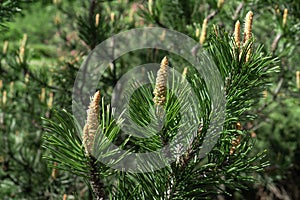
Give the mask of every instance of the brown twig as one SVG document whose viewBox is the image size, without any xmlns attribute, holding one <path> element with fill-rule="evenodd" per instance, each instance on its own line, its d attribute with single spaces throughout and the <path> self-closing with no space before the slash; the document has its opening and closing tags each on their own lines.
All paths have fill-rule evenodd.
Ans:
<svg viewBox="0 0 300 200">
<path fill-rule="evenodd" d="M 273 93 L 272 94 L 272 100 L 271 100 L 267 102 L 259 108 L 257 109 L 256 113 L 260 114 L 261 112 L 269 106 L 275 101 L 276 101 L 276 100 L 283 85 L 284 79 L 282 74 L 277 85 Z M 255 131 L 256 130 L 263 125 L 261 123 L 254 126 L 254 124 L 252 127 L 248 127 L 247 130 L 251 130 Z"/>
<path fill-rule="evenodd" d="M 99 177 L 99 174 L 97 173 L 98 169 L 97 167 L 96 160 L 93 156 L 90 156 L 90 159 L 89 164 L 91 168 L 90 171 L 90 181 L 93 191 L 96 196 L 96 200 L 103 200 L 105 196 L 104 188 L 104 184 L 102 182 Z"/>
<path fill-rule="evenodd" d="M 259 113 L 267 107 L 276 100 L 281 89 L 283 84 L 284 78 L 282 77 L 280 77 L 280 79 L 277 85 L 277 86 L 274 91 L 273 94 L 272 100 L 266 103 L 257 110 L 257 113 Z"/>
<path fill-rule="evenodd" d="M 276 50 L 279 42 L 282 36 L 279 32 L 274 39 L 271 46 L 271 51 L 274 53 Z"/>
<path fill-rule="evenodd" d="M 216 16 L 219 12 L 219 10 L 215 10 L 213 11 L 206 17 L 207 21 L 208 21 L 214 18 L 214 16 Z"/>
<path fill-rule="evenodd" d="M 241 2 L 236 9 L 233 17 L 231 18 L 235 21 L 236 21 L 239 15 L 239 14 L 241 11 L 244 5 L 243 2 Z"/>
</svg>

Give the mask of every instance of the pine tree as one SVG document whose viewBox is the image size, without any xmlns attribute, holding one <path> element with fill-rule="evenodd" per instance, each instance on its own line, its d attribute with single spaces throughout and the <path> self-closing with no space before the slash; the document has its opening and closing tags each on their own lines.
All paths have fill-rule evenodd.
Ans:
<svg viewBox="0 0 300 200">
<path fill-rule="evenodd" d="M 300 145 L 299 136 L 299 88 L 300 78 L 298 66 L 299 42 L 299 4 L 298 0 L 286 1 L 282 0 L 252 1 L 195 0 L 103 1 L 99 0 L 83 1 L 66 0 L 42 1 L 26 6 L 27 1 L 11 1 L 5 0 L 0 2 L 1 30 L 13 27 L 12 33 L 0 35 L 3 42 L 0 62 L 0 196 L 5 199 L 202 199 L 246 199 L 261 198 L 280 199 L 284 198 L 299 199 L 299 163 L 297 159 Z M 128 29 L 154 26 L 161 27 L 181 32 L 193 38 L 200 46 L 192 51 L 203 49 L 211 57 L 218 69 L 226 98 L 226 118 L 221 131 L 216 134 L 217 142 L 205 156 L 199 154 L 205 145 L 209 147 L 206 138 L 211 132 L 209 125 L 216 116 L 212 114 L 215 108 L 209 92 L 209 86 L 200 73 L 186 60 L 177 55 L 157 49 L 138 50 L 127 54 L 112 62 L 101 78 L 95 93 L 81 97 L 91 103 L 84 124 L 71 111 L 73 89 L 79 92 L 81 88 L 73 88 L 75 78 L 82 62 L 97 45 L 114 34 Z M 161 64 L 155 73 L 144 74 L 152 83 L 147 85 L 136 83 L 126 91 L 124 99 L 129 99 L 128 112 L 124 111 L 122 117 L 114 119 L 115 111 L 109 103 L 115 101 L 112 93 L 119 79 L 134 66 L 153 62 Z M 190 136 L 188 143 L 167 149 L 156 156 L 158 163 L 150 162 L 138 166 L 133 162 L 124 160 L 136 153 L 152 152 L 171 145 L 180 132 Z M 148 171 L 144 173 L 115 169 L 110 166 L 129 168 L 133 166 Z M 19 22 L 18 13 L 21 9 L 27 20 Z M 183 154 L 175 154 L 182 146 L 186 147 Z M 163 42 L 166 35 L 162 34 L 157 40 Z M 196 95 L 196 101 L 189 97 L 190 92 Z M 183 120 L 185 111 L 191 120 Z M 142 134 L 150 137 L 141 138 L 138 134 L 142 129 Z M 112 148 L 110 144 L 118 146 L 122 151 Z M 183 75 L 174 77 L 174 70 Z M 165 161 L 166 167 L 158 168 Z M 45 28 L 46 24 L 54 29 Z"/>
<path fill-rule="evenodd" d="M 189 199 L 215 198 L 218 194 L 230 195 L 229 191 L 235 191 L 246 188 L 243 182 L 252 180 L 251 173 L 260 171 L 266 166 L 267 162 L 256 162 L 264 158 L 264 153 L 250 155 L 253 144 L 250 133 L 240 125 L 253 117 L 245 114 L 253 108 L 265 87 L 269 76 L 275 70 L 274 66 L 275 60 L 270 56 L 261 54 L 262 50 L 259 46 L 254 49 L 251 27 L 253 13 L 249 12 L 246 17 L 243 46 L 239 47 L 236 43 L 238 36 L 232 37 L 219 30 L 207 40 L 206 50 L 210 53 L 218 68 L 225 84 L 227 101 L 226 119 L 222 132 L 218 133 L 220 138 L 212 150 L 204 158 L 199 155 L 205 136 L 211 134 L 207 124 L 211 120 L 210 115 L 211 109 L 210 104 L 203 104 L 204 107 L 191 111 L 193 116 L 202 118 L 203 123 L 196 124 L 199 128 L 198 133 L 184 155 L 178 157 L 176 161 L 159 170 L 155 170 L 144 173 L 123 172 L 110 168 L 100 161 L 107 156 L 114 155 L 120 159 L 113 162 L 117 163 L 133 150 L 137 152 L 151 151 L 166 146 L 174 137 L 174 130 L 178 130 L 180 125 L 178 122 L 180 114 L 177 109 L 176 98 L 172 93 L 168 92 L 166 79 L 168 78 L 166 68 L 169 64 L 169 58 L 165 57 L 162 61 L 160 69 L 157 74 L 156 83 L 153 87 L 140 90 L 140 94 L 131 98 L 137 98 L 130 109 L 137 110 L 150 107 L 150 113 L 140 112 L 132 112 L 132 117 L 139 124 L 144 124 L 148 117 L 160 124 L 163 110 L 165 110 L 165 120 L 161 131 L 149 139 L 140 139 L 132 136 L 130 132 L 125 134 L 128 136 L 120 141 L 122 122 L 112 118 L 110 106 L 104 107 L 104 100 L 100 104 L 98 91 L 90 105 L 86 125 L 82 128 L 73 116 L 65 111 L 55 111 L 56 121 L 46 120 L 45 129 L 49 131 L 45 136 L 45 147 L 49 149 L 53 155 L 47 159 L 59 163 L 56 167 L 84 177 L 90 184 L 96 199 L 110 198 L 121 199 Z M 188 82 L 192 84 L 193 90 L 197 95 L 200 102 L 209 101 L 207 96 L 202 96 L 201 93 L 208 93 L 207 88 L 200 75 L 190 66 L 185 75 Z M 119 143 L 121 147 L 128 147 L 125 154 L 107 149 L 110 142 Z M 151 127 L 145 129 L 146 135 L 156 131 Z M 155 164 L 147 162 L 148 169 L 155 168 Z M 145 103 L 141 98 L 150 98 Z M 206 110 L 202 116 L 199 110 Z M 234 33 L 239 34 L 239 26 Z M 108 152 L 100 155 L 96 152 Z M 94 151 L 93 157 L 89 152 Z M 101 113 L 98 107 L 102 106 Z M 177 65 L 174 61 L 173 66 Z"/>
</svg>

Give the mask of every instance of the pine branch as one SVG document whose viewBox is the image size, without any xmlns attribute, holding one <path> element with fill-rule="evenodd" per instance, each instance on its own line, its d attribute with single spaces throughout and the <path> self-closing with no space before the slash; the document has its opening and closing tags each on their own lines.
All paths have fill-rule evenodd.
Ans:
<svg viewBox="0 0 300 200">
<path fill-rule="evenodd" d="M 90 0 L 89 15 L 89 23 L 91 24 L 95 24 L 95 20 L 94 19 L 95 15 L 95 11 L 97 4 L 97 0 Z M 97 43 L 97 32 L 95 31 L 90 31 L 91 37 L 92 37 L 91 40 L 90 48 L 93 49 L 96 47 Z"/>
<path fill-rule="evenodd" d="M 6 22 L 11 21 L 13 16 L 22 11 L 21 4 L 26 2 L 27 3 L 34 2 L 30 0 L 28 1 L 19 0 L 15 0 L 13 1 L 8 1 L 0 2 L 0 27 L 4 28 L 4 30 L 8 28 L 5 25 Z"/>
<path fill-rule="evenodd" d="M 280 34 L 277 34 L 272 43 L 271 47 L 271 51 L 274 53 L 276 50 L 279 42 L 282 37 L 283 36 L 279 33 Z"/>
</svg>

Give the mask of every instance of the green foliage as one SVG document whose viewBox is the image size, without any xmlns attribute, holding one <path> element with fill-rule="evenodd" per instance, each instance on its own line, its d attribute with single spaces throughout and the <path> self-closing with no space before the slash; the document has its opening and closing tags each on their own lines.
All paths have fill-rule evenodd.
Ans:
<svg viewBox="0 0 300 200">
<path fill-rule="evenodd" d="M 22 12 L 23 16 L 15 22 L 11 22 L 7 23 L 8 28 L 9 26 L 9 31 L 5 32 L 1 40 L 8 40 L 15 41 L 22 37 L 24 33 L 33 33 L 28 37 L 32 43 L 41 43 L 46 41 L 50 39 L 55 32 L 53 28 L 53 18 L 55 15 L 55 11 L 53 7 L 49 5 L 44 5 L 40 2 L 36 2 Z M 35 11 L 35 16 L 33 17 L 29 14 Z M 42 28 L 44 30 L 37 29 L 36 27 Z M 43 6 L 43 9 L 39 9 L 39 8 Z M 10 2 L 15 2 L 14 0 Z"/>
<path fill-rule="evenodd" d="M 232 45 L 228 36 L 224 35 L 211 40 L 210 51 L 225 81 L 229 74 L 234 77 L 233 81 L 226 81 L 227 105 L 227 120 L 222 133 L 218 133 L 220 138 L 212 151 L 208 153 L 207 157 L 201 157 L 201 148 L 199 148 L 203 143 L 205 135 L 210 134 L 205 124 L 199 135 L 193 139 L 192 144 L 186 153 L 177 161 L 160 170 L 144 173 L 119 172 L 115 170 L 103 167 L 101 163 L 97 170 L 102 180 L 113 174 L 114 183 L 104 182 L 103 186 L 107 195 L 117 199 L 126 199 L 130 198 L 141 199 L 177 199 L 212 198 L 221 192 L 230 195 L 226 190 L 231 189 L 237 190 L 246 188 L 242 182 L 253 180 L 252 173 L 260 171 L 267 166 L 266 162 L 257 162 L 264 158 L 263 152 L 253 156 L 251 154 L 252 144 L 249 133 L 238 130 L 233 126 L 239 120 L 247 120 L 251 118 L 245 112 L 251 109 L 259 96 L 258 91 L 262 90 L 267 80 L 268 75 L 274 71 L 274 61 L 269 57 L 262 57 L 260 48 L 253 52 L 252 59 L 248 62 L 242 61 L 251 44 L 243 49 L 240 60 L 238 52 L 232 51 Z M 107 123 L 107 116 L 110 116 L 109 110 L 102 108 L 101 124 L 96 134 L 95 144 L 99 145 L 92 156 L 98 155 L 94 159 L 100 162 L 105 159 L 106 153 L 97 154 L 98 151 L 103 152 L 109 143 L 117 142 L 116 139 L 122 137 L 119 126 L 125 128 L 125 142 L 120 147 L 127 146 L 126 154 L 130 155 L 132 151 L 137 152 L 155 151 L 173 140 L 180 126 L 190 127 L 200 125 L 200 121 L 194 120 L 200 117 L 207 118 L 206 124 L 210 121 L 210 113 L 205 113 L 201 116 L 199 108 L 189 111 L 191 119 L 185 124 L 179 124 L 181 112 L 180 106 L 184 109 L 190 109 L 188 97 L 188 89 L 184 86 L 175 84 L 181 81 L 172 79 L 171 84 L 176 86 L 172 91 L 179 90 L 176 97 L 171 93 L 167 91 L 166 112 L 165 121 L 162 128 L 158 133 L 156 128 L 160 120 L 152 100 L 152 94 L 153 88 L 141 88 L 132 96 L 127 96 L 131 100 L 129 113 L 134 122 L 127 125 L 132 129 L 126 129 L 121 120 L 120 123 Z M 81 143 L 79 137 L 81 130 L 70 115 L 61 110 L 56 115 L 57 121 L 47 121 L 46 129 L 49 131 L 45 138 L 46 142 L 45 146 L 54 156 L 51 160 L 58 162 L 61 169 L 67 170 L 84 177 L 88 180 L 94 177 L 89 176 L 90 164 L 86 162 Z M 192 71 L 187 74 L 189 82 L 199 83 L 192 86 L 195 92 L 208 92 L 200 75 L 192 75 L 196 71 Z M 143 134 L 153 136 L 145 139 L 137 137 L 131 132 L 126 132 L 126 130 L 139 130 L 135 124 L 145 126 Z M 238 135 L 242 136 L 241 141 L 233 153 L 230 152 L 232 140 Z M 118 155 L 119 151 L 104 151 L 123 159 Z M 199 95 L 199 102 L 206 101 L 202 97 L 210 98 L 206 95 Z M 210 110 L 207 104 L 203 104 L 203 110 Z M 148 126 L 149 120 L 154 121 L 154 125 Z M 150 162 L 149 170 L 156 165 Z M 186 103 L 181 105 L 176 98 Z M 236 105 L 237 100 L 242 103 Z M 186 132 L 193 132 L 187 128 Z M 222 51 L 222 57 L 218 52 Z M 119 188 L 114 190 L 110 188 Z"/>
<path fill-rule="evenodd" d="M 64 111 L 59 116 L 56 112 L 54 116 L 60 121 L 50 121 L 46 120 L 47 124 L 47 130 L 52 134 L 45 135 L 45 139 L 47 142 L 44 147 L 48 148 L 54 154 L 55 158 L 49 158 L 51 161 L 59 163 L 58 168 L 60 169 L 67 170 L 76 174 L 79 175 L 85 176 L 87 169 L 84 167 L 88 164 L 85 163 L 86 161 L 82 147 L 80 137 L 80 132 L 82 132 L 74 120 L 71 115 L 70 115 Z M 62 124 L 59 122 L 63 122 Z"/>
<path fill-rule="evenodd" d="M 21 6 L 22 7 L 23 7 L 25 2 L 27 3 L 32 1 L 30 0 L 15 0 L 13 1 L 9 0 L 5 0 L 0 2 L 0 27 L 6 29 L 5 23 L 12 20 L 12 18 L 16 13 L 20 13 L 22 10 Z"/>
</svg>

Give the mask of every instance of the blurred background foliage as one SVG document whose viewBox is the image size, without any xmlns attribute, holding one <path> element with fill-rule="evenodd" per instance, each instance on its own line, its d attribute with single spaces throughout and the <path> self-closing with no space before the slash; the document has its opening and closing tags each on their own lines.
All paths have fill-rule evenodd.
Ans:
<svg viewBox="0 0 300 200">
<path fill-rule="evenodd" d="M 300 2 L 296 0 L 255 0 L 233 1 L 204 0 L 136 1 L 127 0 L 105 1 L 95 0 L 85 1 L 65 0 L 21 1 L 1 0 L 0 5 L 1 42 L 0 63 L 0 194 L 2 199 L 87 199 L 92 197 L 82 179 L 70 174 L 49 168 L 42 156 L 45 152 L 42 146 L 42 135 L 43 131 L 41 117 L 51 118 L 51 107 L 62 108 L 71 111 L 71 96 L 76 73 L 85 57 L 95 46 L 116 33 L 133 28 L 151 26 L 159 26 L 182 32 L 199 41 L 203 20 L 208 18 L 206 41 L 218 26 L 227 33 L 232 34 L 236 20 L 243 22 L 244 17 L 250 9 L 254 14 L 253 31 L 256 45 L 263 44 L 263 51 L 271 52 L 273 56 L 279 58 L 280 71 L 272 77 L 271 84 L 263 94 L 258 107 L 250 112 L 258 117 L 254 120 L 242 125 L 245 129 L 249 129 L 256 141 L 254 149 L 256 153 L 267 149 L 270 166 L 256 176 L 257 182 L 249 185 L 249 189 L 235 195 L 234 199 L 300 199 L 300 193 L 300 122 L 300 56 Z M 160 62 L 162 52 L 150 50 L 127 55 L 117 60 L 98 88 L 108 97 L 115 83 L 129 67 L 145 63 Z M 286 23 L 283 18 L 285 11 L 287 14 Z"/>
</svg>

